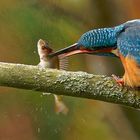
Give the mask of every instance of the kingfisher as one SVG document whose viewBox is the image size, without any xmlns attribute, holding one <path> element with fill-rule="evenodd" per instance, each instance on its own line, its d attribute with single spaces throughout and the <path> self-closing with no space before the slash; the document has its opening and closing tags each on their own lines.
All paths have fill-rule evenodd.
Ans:
<svg viewBox="0 0 140 140">
<path fill-rule="evenodd" d="M 122 85 L 125 85 L 133 88 L 138 87 L 140 87 L 140 19 L 134 19 L 136 20 L 131 20 L 116 26 L 112 27 L 95 29 L 89 31 L 83 34 L 76 43 L 67 47 L 50 54 L 49 57 L 60 56 L 66 57 L 71 55 L 83 53 L 96 55 L 105 56 L 117 57 L 120 58 L 124 68 L 124 74 L 122 78 L 120 78 L 114 75 L 112 75 L 117 82 L 118 83 Z"/>
<path fill-rule="evenodd" d="M 40 60 L 40 63 L 38 64 L 39 68 L 44 69 L 49 68 L 62 69 L 66 69 L 67 65 L 67 59 L 66 59 L 56 56 L 52 58 L 48 57 L 49 54 L 53 52 L 53 49 L 49 47 L 49 46 L 48 42 L 42 39 L 39 39 L 39 41 L 37 43 L 38 52 Z M 54 95 L 55 103 L 55 110 L 57 114 L 62 113 L 66 115 L 68 113 L 68 109 L 66 105 L 64 103 L 62 99 L 62 96 L 61 95 L 57 95 L 53 94 Z M 49 93 L 45 93 L 43 94 L 47 94 Z"/>
</svg>

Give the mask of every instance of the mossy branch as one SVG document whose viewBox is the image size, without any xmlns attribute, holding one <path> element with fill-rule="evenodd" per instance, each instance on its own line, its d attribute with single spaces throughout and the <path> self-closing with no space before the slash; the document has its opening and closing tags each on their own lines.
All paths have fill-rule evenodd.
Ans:
<svg viewBox="0 0 140 140">
<path fill-rule="evenodd" d="M 6 63 L 0 62 L 0 86 L 5 86 L 31 90 L 45 92 L 54 93 L 54 94 L 71 96 L 76 97 L 80 97 L 98 100 L 129 106 L 129 107 L 140 108 L 140 91 L 135 89 L 131 89 L 126 87 L 122 87 L 116 84 L 112 77 L 110 77 L 98 75 L 89 74 L 85 72 L 75 72 L 63 71 L 51 69 L 41 69 L 37 66 L 18 64 Z"/>
</svg>

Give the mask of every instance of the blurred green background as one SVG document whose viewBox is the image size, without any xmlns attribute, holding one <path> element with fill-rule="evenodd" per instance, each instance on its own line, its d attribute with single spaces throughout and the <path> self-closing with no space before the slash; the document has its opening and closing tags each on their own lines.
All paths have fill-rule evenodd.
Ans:
<svg viewBox="0 0 140 140">
<path fill-rule="evenodd" d="M 0 0 L 0 61 L 7 62 L 30 64 L 37 65 L 39 61 L 36 45 L 37 42 L 40 38 L 48 40 L 53 48 L 57 50 L 76 42 L 80 35 L 86 31 L 94 28 L 114 26 L 131 19 L 140 18 L 140 0 L 30 0 L 26 1 L 22 0 Z M 54 100 L 52 95 L 48 96 L 45 96 L 38 92 L 1 87 L 0 90 L 0 140 L 78 140 L 140 140 L 140 112 L 133 109 L 98 101 L 69 97 L 64 97 L 65 102 L 69 108 L 69 112 L 66 116 L 61 114 L 57 115 L 54 110 Z M 120 61 L 114 58 L 110 58 L 84 55 L 77 55 L 69 58 L 69 70 L 76 71 L 85 71 L 96 74 L 105 74 L 109 75 L 113 73 L 120 76 L 124 73 Z"/>
</svg>

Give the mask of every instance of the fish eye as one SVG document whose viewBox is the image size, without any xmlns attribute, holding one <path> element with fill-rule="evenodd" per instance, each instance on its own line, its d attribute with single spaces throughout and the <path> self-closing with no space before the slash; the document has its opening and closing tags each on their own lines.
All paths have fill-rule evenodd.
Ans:
<svg viewBox="0 0 140 140">
<path fill-rule="evenodd" d="M 47 48 L 44 46 L 42 46 L 42 50 L 45 50 Z"/>
</svg>

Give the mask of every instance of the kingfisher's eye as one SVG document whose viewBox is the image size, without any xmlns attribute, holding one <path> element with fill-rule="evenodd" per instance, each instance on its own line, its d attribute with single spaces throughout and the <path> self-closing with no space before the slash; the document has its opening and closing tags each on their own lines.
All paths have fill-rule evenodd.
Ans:
<svg viewBox="0 0 140 140">
<path fill-rule="evenodd" d="M 82 46 L 80 46 L 80 50 L 86 49 Z"/>
</svg>

